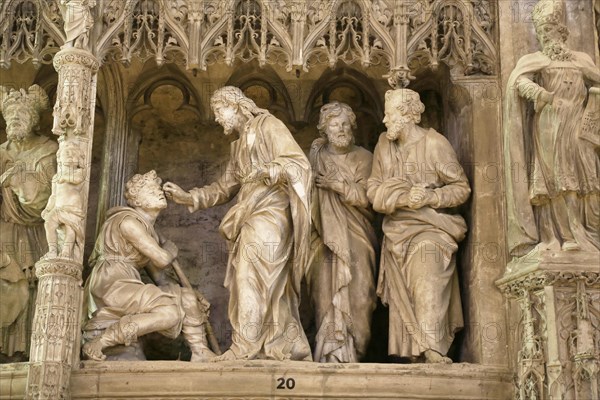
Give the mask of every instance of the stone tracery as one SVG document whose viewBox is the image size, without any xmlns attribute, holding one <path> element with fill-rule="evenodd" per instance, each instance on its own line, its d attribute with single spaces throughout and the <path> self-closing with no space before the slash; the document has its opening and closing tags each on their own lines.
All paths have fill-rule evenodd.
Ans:
<svg viewBox="0 0 600 400">
<path fill-rule="evenodd" d="M 381 0 L 300 1 L 292 0 L 273 2 L 257 0 L 226 1 L 192 0 L 113 0 L 99 2 L 95 10 L 96 28 L 92 34 L 95 47 L 92 51 L 105 70 L 151 61 L 164 68 L 168 63 L 200 74 L 221 65 L 238 68 L 241 63 L 258 64 L 257 75 L 271 67 L 285 78 L 285 71 L 312 77 L 325 67 L 362 69 L 371 72 L 365 79 L 387 75 L 392 86 L 408 86 L 421 71 L 449 68 L 451 81 L 463 88 L 500 80 L 497 3 L 481 0 L 448 0 L 405 2 Z M 526 282 L 511 282 L 519 293 L 512 294 L 522 303 L 528 327 L 519 357 L 519 365 L 530 365 L 520 371 L 517 389 L 523 398 L 575 391 L 582 397 L 597 374 L 594 358 L 584 343 L 597 343 L 598 338 L 586 336 L 589 326 L 598 328 L 597 279 L 558 280 L 570 289 L 541 294 L 540 290 L 559 283 L 544 277 L 535 290 Z M 0 38 L 0 67 L 8 68 L 31 61 L 34 66 L 50 63 L 65 40 L 57 1 L 3 1 L 2 10 L 9 17 L 0 22 L 3 32 Z M 94 92 L 86 92 L 82 83 L 95 81 L 95 74 L 82 69 L 70 79 L 66 70 L 59 85 L 55 124 L 56 134 L 68 132 L 66 138 L 89 135 L 88 127 L 93 119 Z M 265 90 L 270 98 L 286 99 L 281 111 L 300 131 L 308 121 L 302 102 L 306 95 L 296 97 L 289 80 L 273 85 L 273 81 L 249 80 L 244 84 L 264 97 Z M 44 301 L 54 296 L 53 285 L 61 285 L 75 294 L 80 276 L 79 265 L 40 264 L 38 275 L 47 278 L 41 286 L 47 295 Z M 559 358 L 544 348 L 552 335 L 544 318 L 553 295 L 562 330 L 572 332 L 567 347 L 571 364 L 561 369 Z M 47 338 L 38 342 L 40 358 L 47 357 L 47 348 L 42 349 L 44 340 L 59 342 L 62 335 L 67 337 L 63 350 L 73 345 L 75 337 L 57 329 L 57 321 L 71 318 L 78 310 L 69 308 L 69 314 L 59 314 L 40 308 L 39 330 L 47 322 Z M 445 125 L 476 126 L 476 118 L 487 117 L 491 109 L 470 100 L 467 112 L 460 108 L 452 118 L 441 119 Z M 195 100 L 193 83 L 177 81 L 173 84 L 183 93 L 182 107 L 196 113 L 200 120 L 209 120 L 207 106 Z M 128 124 L 120 124 L 124 131 L 113 135 L 114 145 L 126 153 L 120 144 L 128 133 Z M 120 198 L 118 189 L 120 177 L 108 198 L 111 205 Z M 475 252 L 466 263 L 486 269 Z M 124 85 L 119 90 L 127 94 L 132 83 L 116 80 L 111 84 Z M 127 155 L 121 154 L 113 167 L 124 166 Z M 469 136 L 469 146 L 482 146 L 477 138 Z M 451 143 L 465 151 L 458 139 L 454 137 Z M 42 369 L 35 367 L 31 373 L 33 380 Z M 70 92 L 81 100 L 67 101 Z M 67 376 L 68 364 L 57 376 Z M 475 190 L 481 190 L 482 184 L 475 179 Z M 527 340 L 538 343 L 530 349 Z M 58 307 L 68 306 L 57 300 Z M 31 390 L 41 390 L 32 383 Z M 476 227 L 472 236 L 480 235 Z M 77 304 L 77 295 L 70 300 Z M 147 98 L 154 88 L 148 88 Z"/>
</svg>

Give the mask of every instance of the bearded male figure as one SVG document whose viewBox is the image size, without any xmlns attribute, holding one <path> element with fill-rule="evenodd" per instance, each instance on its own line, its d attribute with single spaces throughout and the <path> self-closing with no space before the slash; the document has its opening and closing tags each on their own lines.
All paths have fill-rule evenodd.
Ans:
<svg viewBox="0 0 600 400">
<path fill-rule="evenodd" d="M 377 292 L 383 303 L 389 305 L 389 354 L 432 363 L 450 363 L 447 353 L 456 332 L 464 326 L 455 263 L 455 253 L 468 228 L 462 216 L 449 214 L 447 209 L 461 205 L 469 198 L 470 190 L 468 182 L 451 145 L 444 137 L 432 129 L 426 130 L 417 125 L 425 108 L 416 92 L 408 89 L 389 90 L 385 96 L 385 124 L 389 131 L 381 135 L 375 149 L 372 172 L 368 182 L 367 194 L 375 211 L 385 214 L 383 222 L 384 237 Z"/>
<path fill-rule="evenodd" d="M 518 257 L 533 251 L 569 251 L 580 250 L 596 252 L 600 249 L 599 231 L 600 227 L 600 160 L 592 143 L 600 134 L 597 127 L 590 133 L 591 141 L 586 139 L 582 131 L 586 101 L 596 109 L 591 111 L 597 113 L 598 100 L 589 98 L 588 87 L 600 85 L 600 72 L 587 54 L 570 50 L 566 46 L 568 31 L 564 23 L 564 3 L 556 0 L 540 0 L 533 9 L 533 21 L 542 51 L 522 56 L 509 78 L 504 112 L 505 132 L 508 238 L 511 254 Z M 534 113 L 527 113 L 528 103 L 532 103 Z"/>
<path fill-rule="evenodd" d="M 153 170 L 143 175 L 136 175 L 127 182 L 125 196 L 130 207 L 115 207 L 110 210 L 98 236 L 90 261 L 92 271 L 85 285 L 88 315 L 89 319 L 83 328 L 86 341 L 82 348 L 83 355 L 94 360 L 105 360 L 104 349 L 119 345 L 130 345 L 139 337 L 155 331 L 174 340 L 181 332 L 192 353 L 191 362 L 204 362 L 215 355 L 208 349 L 206 337 L 207 307 L 206 302 L 199 303 L 193 290 L 180 287 L 160 272 L 170 265 L 177 256 L 178 250 L 174 243 L 167 241 L 161 244 L 154 228 L 155 219 L 167 205 L 161 186 L 161 180 Z M 157 285 L 142 283 L 140 273 L 144 268 Z"/>
<path fill-rule="evenodd" d="M 230 255 L 228 260 L 225 285 L 230 291 L 228 314 L 234 331 L 231 348 L 213 361 L 237 359 L 311 360 L 310 348 L 299 319 L 298 304 L 301 279 L 305 272 L 310 242 L 310 209 L 311 175 L 309 162 L 285 125 L 266 110 L 258 108 L 238 87 L 226 86 L 216 91 L 211 98 L 211 106 L 218 122 L 223 126 L 226 136 L 236 131 L 240 137 L 231 144 L 231 154 L 226 172 L 216 183 L 187 192 L 171 182 L 164 185 L 165 192 L 177 203 L 187 205 L 191 212 L 227 202 L 237 195 L 237 202 L 224 217 L 220 226 L 220 232 L 228 242 Z"/>
<path fill-rule="evenodd" d="M 27 90 L 10 90 L 0 86 L 0 110 L 6 121 L 7 141 L 0 146 L 0 182 L 1 190 L 0 225 L 0 352 L 10 357 L 17 353 L 23 356 L 27 355 L 30 343 L 30 332 L 35 302 L 36 282 L 33 270 L 34 265 L 47 250 L 44 223 L 41 215 L 51 194 L 51 180 L 56 171 L 56 153 L 59 145 L 47 137 L 38 135 L 40 114 L 49 108 L 49 100 L 43 89 L 37 85 L 33 85 Z"/>
<path fill-rule="evenodd" d="M 352 129 L 356 127 L 356 116 L 347 104 L 332 101 L 321 108 L 318 128 L 322 136 L 313 142 L 309 158 L 315 175 L 317 189 L 313 191 L 313 261 L 308 275 L 309 289 L 315 310 L 318 330 L 314 352 L 314 360 L 322 362 L 358 362 L 365 355 L 369 341 L 371 316 L 376 304 L 375 285 L 375 270 L 377 239 L 372 225 L 373 215 L 366 192 L 367 180 L 371 171 L 373 157 L 370 152 L 354 144 Z"/>
</svg>

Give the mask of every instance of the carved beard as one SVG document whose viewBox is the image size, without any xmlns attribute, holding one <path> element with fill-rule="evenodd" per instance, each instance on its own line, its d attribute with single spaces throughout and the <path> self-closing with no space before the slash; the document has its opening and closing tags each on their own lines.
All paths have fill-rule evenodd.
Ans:
<svg viewBox="0 0 600 400">
<path fill-rule="evenodd" d="M 349 146 L 352 140 L 352 136 L 351 135 L 347 135 L 343 137 L 328 137 L 328 141 L 333 145 L 336 147 L 343 148 Z"/>
<path fill-rule="evenodd" d="M 11 141 L 13 141 L 19 143 L 23 142 L 25 139 L 29 134 L 29 133 L 25 126 L 14 124 L 13 125 L 7 126 L 7 139 Z"/>
<path fill-rule="evenodd" d="M 564 42 L 556 40 L 545 40 L 542 52 L 552 60 L 555 61 L 568 61 L 572 60 L 572 54 L 566 46 Z"/>
<path fill-rule="evenodd" d="M 224 134 L 226 135 L 231 135 L 234 129 L 234 125 L 233 121 L 229 120 L 217 119 L 217 121 L 224 129 Z"/>
<path fill-rule="evenodd" d="M 389 127 L 386 134 L 386 138 L 391 141 L 393 141 L 397 140 L 406 129 L 409 125 L 414 124 L 408 120 L 404 121 L 402 121 L 396 122 L 393 126 Z"/>
</svg>

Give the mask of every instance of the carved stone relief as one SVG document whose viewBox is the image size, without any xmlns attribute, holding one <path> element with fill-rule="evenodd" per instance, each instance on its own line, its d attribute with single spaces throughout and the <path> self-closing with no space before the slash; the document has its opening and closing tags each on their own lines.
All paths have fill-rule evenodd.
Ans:
<svg viewBox="0 0 600 400">
<path fill-rule="evenodd" d="M 364 358 L 369 344 L 371 332 L 371 317 L 376 305 L 375 284 L 376 256 L 378 245 L 372 222 L 374 217 L 368 201 L 366 190 L 367 180 L 371 172 L 372 153 L 353 144 L 353 130 L 356 125 L 356 116 L 347 104 L 332 101 L 321 108 L 318 128 L 322 137 L 315 140 L 312 145 L 309 158 L 315 175 L 315 188 L 312 207 L 313 233 L 310 268 L 307 277 L 311 298 L 315 308 L 317 332 L 314 348 L 314 360 L 320 362 L 357 362 Z"/>
<path fill-rule="evenodd" d="M 34 85 L 28 89 L 10 90 L 0 85 L 0 109 L 7 125 L 7 141 L 0 146 L 0 183 L 2 191 L 0 210 L 0 239 L 1 249 L 0 281 L 3 300 L 0 307 L 1 326 L 0 351 L 7 356 L 12 356 L 16 353 L 27 356 L 29 352 L 30 330 L 37 289 L 37 282 L 33 268 L 35 263 L 47 250 L 46 239 L 43 228 L 42 212 L 51 194 L 51 176 L 56 170 L 55 154 L 58 147 L 56 143 L 45 136 L 38 135 L 40 114 L 49 108 L 49 99 L 41 87 Z"/>
<path fill-rule="evenodd" d="M 451 359 L 446 356 L 455 334 L 464 326 L 457 277 L 455 253 L 467 230 L 467 226 L 462 216 L 447 214 L 444 210 L 467 202 L 470 192 L 469 183 L 451 145 L 443 136 L 431 129 L 425 130 L 417 125 L 425 108 L 417 93 L 409 89 L 397 89 L 386 92 L 385 116 L 384 121 L 388 130 L 381 135 L 374 153 L 372 172 L 368 181 L 367 195 L 375 211 L 385 214 L 382 228 L 384 234 L 377 292 L 383 303 L 390 306 L 388 354 L 433 363 L 452 363 Z"/>
<path fill-rule="evenodd" d="M 566 48 L 568 31 L 564 23 L 564 3 L 542 0 L 533 9 L 533 20 L 542 51 L 526 55 L 520 59 L 508 80 L 504 117 L 507 122 L 504 126 L 505 147 L 507 152 L 505 160 L 506 183 L 509 195 L 507 199 L 509 248 L 512 256 L 518 257 L 546 252 L 600 252 L 600 240 L 597 229 L 599 221 L 597 206 L 600 194 L 599 159 L 596 151 L 598 132 L 597 116 L 598 90 L 589 86 L 600 86 L 600 72 L 588 55 Z M 527 109 L 536 118 L 524 118 L 523 109 Z M 509 268 L 518 268 L 519 260 L 515 261 Z"/>
<path fill-rule="evenodd" d="M 543 267 L 522 276 L 508 276 L 499 281 L 499 285 L 511 302 L 518 302 L 520 316 L 518 338 L 513 344 L 518 352 L 517 365 L 516 393 L 519 399 L 542 398 L 558 398 L 591 399 L 597 398 L 598 390 L 598 352 L 600 345 L 597 331 L 600 323 L 600 310 L 598 301 L 600 294 L 600 276 L 596 268 L 590 266 L 590 260 L 572 257 L 568 265 L 574 271 L 565 271 L 565 265 L 547 263 Z"/>
</svg>

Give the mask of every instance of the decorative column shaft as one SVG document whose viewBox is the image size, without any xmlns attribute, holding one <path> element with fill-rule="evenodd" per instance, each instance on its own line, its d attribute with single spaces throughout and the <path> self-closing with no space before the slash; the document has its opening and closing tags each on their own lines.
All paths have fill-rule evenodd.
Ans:
<svg viewBox="0 0 600 400">
<path fill-rule="evenodd" d="M 96 84 L 99 62 L 89 51 L 73 48 L 65 48 L 54 57 L 54 66 L 59 74 L 57 100 L 54 109 L 54 133 L 59 135 L 58 172 L 53 181 L 54 206 L 48 206 L 45 212 L 46 228 L 55 226 L 47 224 L 56 223 L 56 239 L 49 238 L 50 252 L 36 264 L 36 274 L 39 280 L 32 336 L 30 362 L 26 399 L 63 399 L 70 398 L 69 388 L 71 369 L 78 365 L 82 291 L 82 269 L 84 237 L 89 186 L 92 139 L 96 93 Z"/>
<path fill-rule="evenodd" d="M 509 339 L 510 352 L 519 356 L 514 360 L 517 374 L 515 386 L 518 399 L 550 399 L 599 400 L 598 382 L 600 378 L 600 334 L 598 330 L 600 323 L 600 274 L 597 267 L 597 253 L 562 252 L 544 255 L 537 259 L 530 258 L 529 266 L 508 274 L 496 282 L 507 298 L 509 316 L 515 329 Z"/>
<path fill-rule="evenodd" d="M 410 83 L 410 81 L 416 79 L 411 74 L 410 68 L 408 66 L 408 54 L 407 50 L 409 17 L 407 4 L 403 2 L 397 2 L 395 6 L 393 18 L 394 30 L 394 40 L 396 47 L 394 54 L 393 65 L 389 74 L 385 75 L 388 79 L 388 83 L 394 88 L 407 87 Z"/>
</svg>

